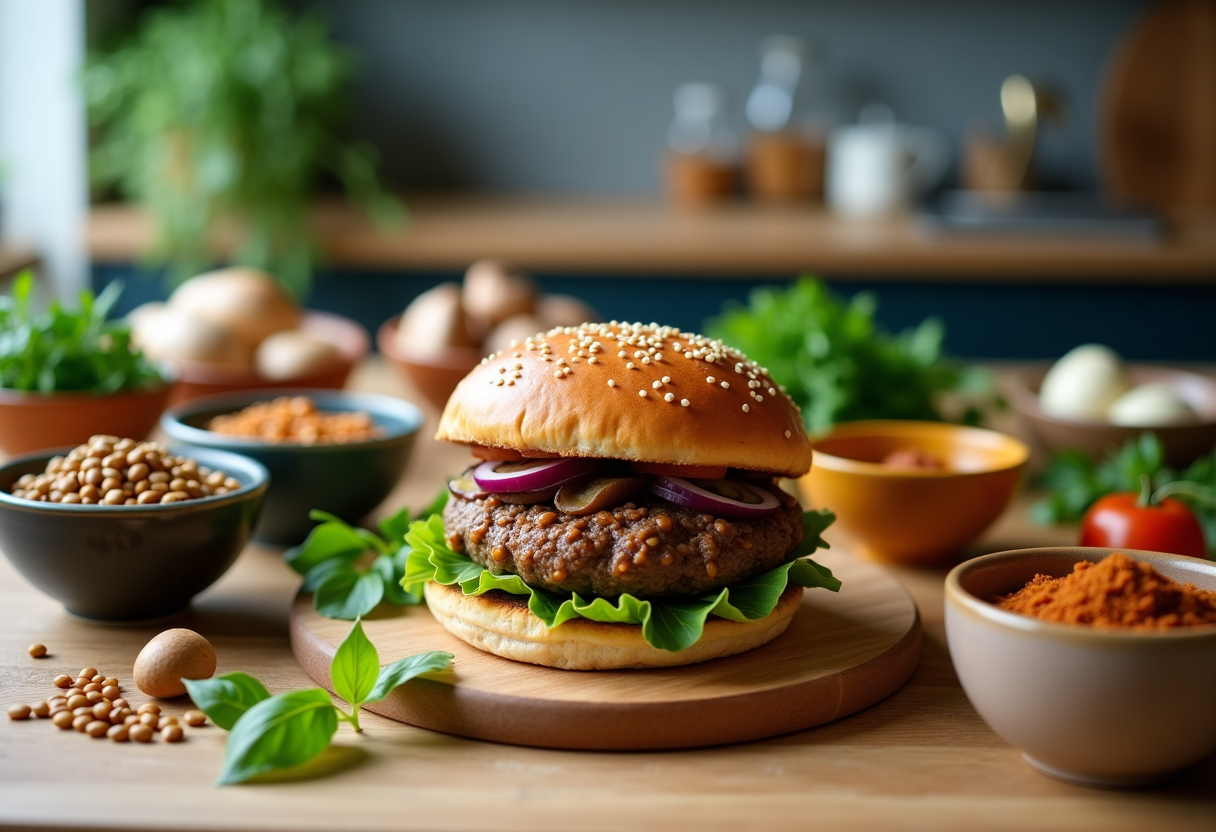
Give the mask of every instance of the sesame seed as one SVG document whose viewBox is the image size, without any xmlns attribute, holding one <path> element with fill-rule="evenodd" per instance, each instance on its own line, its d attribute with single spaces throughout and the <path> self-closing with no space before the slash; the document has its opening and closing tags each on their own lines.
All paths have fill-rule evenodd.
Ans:
<svg viewBox="0 0 1216 832">
<path fill-rule="evenodd" d="M 744 403 L 742 406 L 742 409 L 745 413 L 750 411 L 750 408 L 748 404 Z"/>
<path fill-rule="evenodd" d="M 499 366 L 497 372 L 501 374 L 506 372 L 506 368 L 503 366 Z"/>
<path fill-rule="evenodd" d="M 764 399 L 763 400 L 763 396 L 759 394 L 755 394 L 755 399 L 757 403 L 762 403 Z"/>
<path fill-rule="evenodd" d="M 647 391 L 644 389 L 640 389 L 639 392 L 639 396 L 645 398 L 647 395 Z"/>
<path fill-rule="evenodd" d="M 662 383 L 667 384 L 671 382 L 671 377 L 666 375 L 662 377 Z"/>
<path fill-rule="evenodd" d="M 626 368 L 629 369 L 635 369 L 635 366 L 633 362 L 627 362 L 626 364 Z"/>
<path fill-rule="evenodd" d="M 593 364 L 597 363 L 597 358 L 593 355 L 588 358 L 588 362 L 589 364 Z"/>
<path fill-rule="evenodd" d="M 714 376 L 708 376 L 706 379 L 707 383 L 712 384 L 714 384 L 716 380 Z"/>
<path fill-rule="evenodd" d="M 720 386 L 724 389 L 729 389 L 729 383 L 725 381 L 721 381 Z"/>
<path fill-rule="evenodd" d="M 776 392 L 773 387 L 769 387 L 767 391 L 770 396 L 776 396 Z"/>
<path fill-rule="evenodd" d="M 515 382 L 514 378 L 513 378 L 506 380 L 506 385 L 509 386 L 513 386 Z"/>
<path fill-rule="evenodd" d="M 653 389 L 657 389 L 661 388 L 662 384 L 662 382 L 660 381 L 656 381 L 652 383 L 652 385 Z"/>
<path fill-rule="evenodd" d="M 785 430 L 784 435 L 786 438 L 790 438 L 792 434 L 790 430 Z"/>
<path fill-rule="evenodd" d="M 513 357 L 516 358 L 520 358 L 522 357 L 522 353 L 517 350 L 513 352 Z M 520 365 L 516 364 L 517 368 Z"/>
<path fill-rule="evenodd" d="M 629 354 L 624 350 L 622 350 L 618 352 L 618 357 L 625 358 Z"/>
<path fill-rule="evenodd" d="M 561 370 L 558 370 L 554 372 L 554 377 L 559 379 L 563 377 L 563 372 L 562 374 Z"/>
<path fill-rule="evenodd" d="M 685 398 L 681 400 L 681 405 L 684 407 L 688 407 L 690 404 L 690 400 L 686 398 Z"/>
<path fill-rule="evenodd" d="M 651 363 L 651 358 L 648 356 L 643 356 L 641 360 L 644 365 L 647 365 Z"/>
<path fill-rule="evenodd" d="M 503 378 L 497 378 L 495 384 L 496 382 L 496 386 L 503 386 L 505 382 Z"/>
<path fill-rule="evenodd" d="M 664 395 L 664 400 L 667 402 L 671 402 L 675 399 L 674 394 L 669 392 Z"/>
<path fill-rule="evenodd" d="M 607 384 L 610 387 L 614 387 L 616 382 L 612 379 L 608 379 Z"/>
</svg>

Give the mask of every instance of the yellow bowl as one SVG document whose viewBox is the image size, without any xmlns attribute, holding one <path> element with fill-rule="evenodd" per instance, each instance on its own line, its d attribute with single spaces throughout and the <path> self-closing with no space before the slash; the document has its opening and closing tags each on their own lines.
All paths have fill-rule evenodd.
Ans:
<svg viewBox="0 0 1216 832">
<path fill-rule="evenodd" d="M 1030 453 L 1026 444 L 998 432 L 944 423 L 876 420 L 838 424 L 825 434 L 811 438 L 814 455 L 811 471 L 799 481 L 807 502 L 836 512 L 839 525 L 857 539 L 869 556 L 886 561 L 919 566 L 947 565 L 955 560 L 960 550 L 992 524 L 1008 505 L 1017 488 Z M 945 464 L 942 470 L 903 470 L 881 464 L 892 451 L 911 447 L 933 455 Z"/>
</svg>

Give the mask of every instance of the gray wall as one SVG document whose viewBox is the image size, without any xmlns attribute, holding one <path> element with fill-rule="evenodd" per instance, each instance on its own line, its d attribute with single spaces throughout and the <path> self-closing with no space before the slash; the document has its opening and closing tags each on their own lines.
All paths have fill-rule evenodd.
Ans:
<svg viewBox="0 0 1216 832">
<path fill-rule="evenodd" d="M 889 103 L 901 120 L 945 130 L 957 150 L 967 127 L 981 120 L 999 126 L 998 87 L 1013 71 L 1056 83 L 1072 104 L 1067 127 L 1047 131 L 1037 160 L 1047 181 L 1091 187 L 1099 182 L 1095 153 L 1095 110 L 1104 64 L 1120 35 L 1147 6 L 1146 0 L 804 0 L 297 0 L 317 8 L 333 23 L 336 36 L 359 50 L 362 72 L 355 89 L 354 128 L 380 145 L 392 180 L 411 188 L 471 189 L 512 193 L 656 194 L 660 189 L 659 161 L 675 86 L 690 79 L 720 82 L 731 92 L 734 123 L 742 129 L 742 102 L 757 75 L 757 44 L 765 35 L 796 34 L 821 46 L 837 112 L 852 121 L 860 104 L 876 99 Z"/>
</svg>

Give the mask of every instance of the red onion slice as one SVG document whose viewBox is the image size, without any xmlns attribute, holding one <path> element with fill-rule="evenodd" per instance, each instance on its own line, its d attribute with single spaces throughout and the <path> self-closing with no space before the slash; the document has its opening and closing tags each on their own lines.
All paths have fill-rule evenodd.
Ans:
<svg viewBox="0 0 1216 832">
<path fill-rule="evenodd" d="M 479 486 L 491 492 L 529 492 L 554 487 L 583 476 L 593 474 L 601 465 L 599 460 L 580 458 L 567 458 L 552 460 L 528 460 L 520 462 L 486 461 L 473 470 L 473 477 Z"/>
<path fill-rule="evenodd" d="M 729 479 L 695 482 L 684 478 L 660 476 L 651 479 L 648 487 L 652 492 L 665 499 L 682 506 L 729 519 L 752 519 L 771 515 L 779 509 L 779 504 L 775 496 L 768 491 L 739 480 Z M 752 499 L 737 499 L 728 495 L 732 492 Z"/>
</svg>

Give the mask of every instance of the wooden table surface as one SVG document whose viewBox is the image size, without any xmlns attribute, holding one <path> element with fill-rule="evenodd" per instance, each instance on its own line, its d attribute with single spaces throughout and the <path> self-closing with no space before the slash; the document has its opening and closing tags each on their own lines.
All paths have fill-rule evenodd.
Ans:
<svg viewBox="0 0 1216 832">
<path fill-rule="evenodd" d="M 1209 285 L 1216 279 L 1216 216 L 1180 217 L 1161 242 L 1140 242 L 1107 237 L 1052 235 L 967 236 L 927 234 L 908 216 L 863 223 L 840 220 L 817 205 L 773 206 L 735 201 L 702 209 L 680 209 L 660 200 L 478 196 L 406 197 L 411 220 L 399 229 L 385 230 L 374 227 L 359 210 L 344 202 L 320 202 L 312 212 L 313 235 L 331 265 L 372 269 L 463 272 L 476 258 L 505 257 L 532 271 L 574 274 L 730 276 L 768 279 L 810 271 L 837 279 L 887 277 L 891 279 L 980 281 L 993 279 L 1029 283 L 1055 282 L 1061 279 L 1103 286 L 1113 282 Z M 90 257 L 99 262 L 134 262 L 150 245 L 153 229 L 145 213 L 129 205 L 110 204 L 93 207 L 86 232 Z"/>
<path fill-rule="evenodd" d="M 918 669 L 906 687 L 866 711 L 817 729 L 748 744 L 690 751 L 647 753 L 584 753 L 499 745 L 437 734 L 366 713 L 362 736 L 340 727 L 335 749 L 322 760 L 327 776 L 221 788 L 211 784 L 220 770 L 225 734 L 215 727 L 192 731 L 184 744 L 118 745 L 55 729 L 48 721 L 0 721 L 0 827 L 215 830 L 494 829 L 498 830 L 741 829 L 1212 829 L 1216 818 L 1216 757 L 1207 759 L 1166 786 L 1144 791 L 1100 791 L 1057 782 L 1035 772 L 979 719 L 957 682 L 944 641 L 942 570 L 891 570 L 914 596 L 924 620 L 924 648 Z M 92 665 L 129 683 L 134 657 L 156 629 L 99 628 L 74 622 L 0 560 L 0 697 L 5 705 L 46 698 L 54 675 Z M 262 679 L 272 692 L 312 686 L 288 649 L 287 614 L 300 581 L 279 561 L 279 551 L 252 545 L 223 579 L 198 599 L 190 616 L 174 624 L 202 631 L 217 648 L 220 672 L 242 669 Z M 404 480 L 385 507 L 424 505 L 447 474 L 462 465 L 465 452 L 421 439 Z M 1014 506 L 975 548 L 975 552 L 1072 542 L 1071 531 L 1034 529 L 1024 522 L 1024 501 Z M 353 386 L 409 395 L 409 388 L 375 361 L 358 372 Z M 847 541 L 838 537 L 824 564 L 853 557 Z M 29 642 L 45 642 L 51 655 L 36 661 L 25 653 Z M 131 685 L 131 701 L 144 701 Z M 428 412 L 427 437 L 436 414 Z"/>
</svg>

